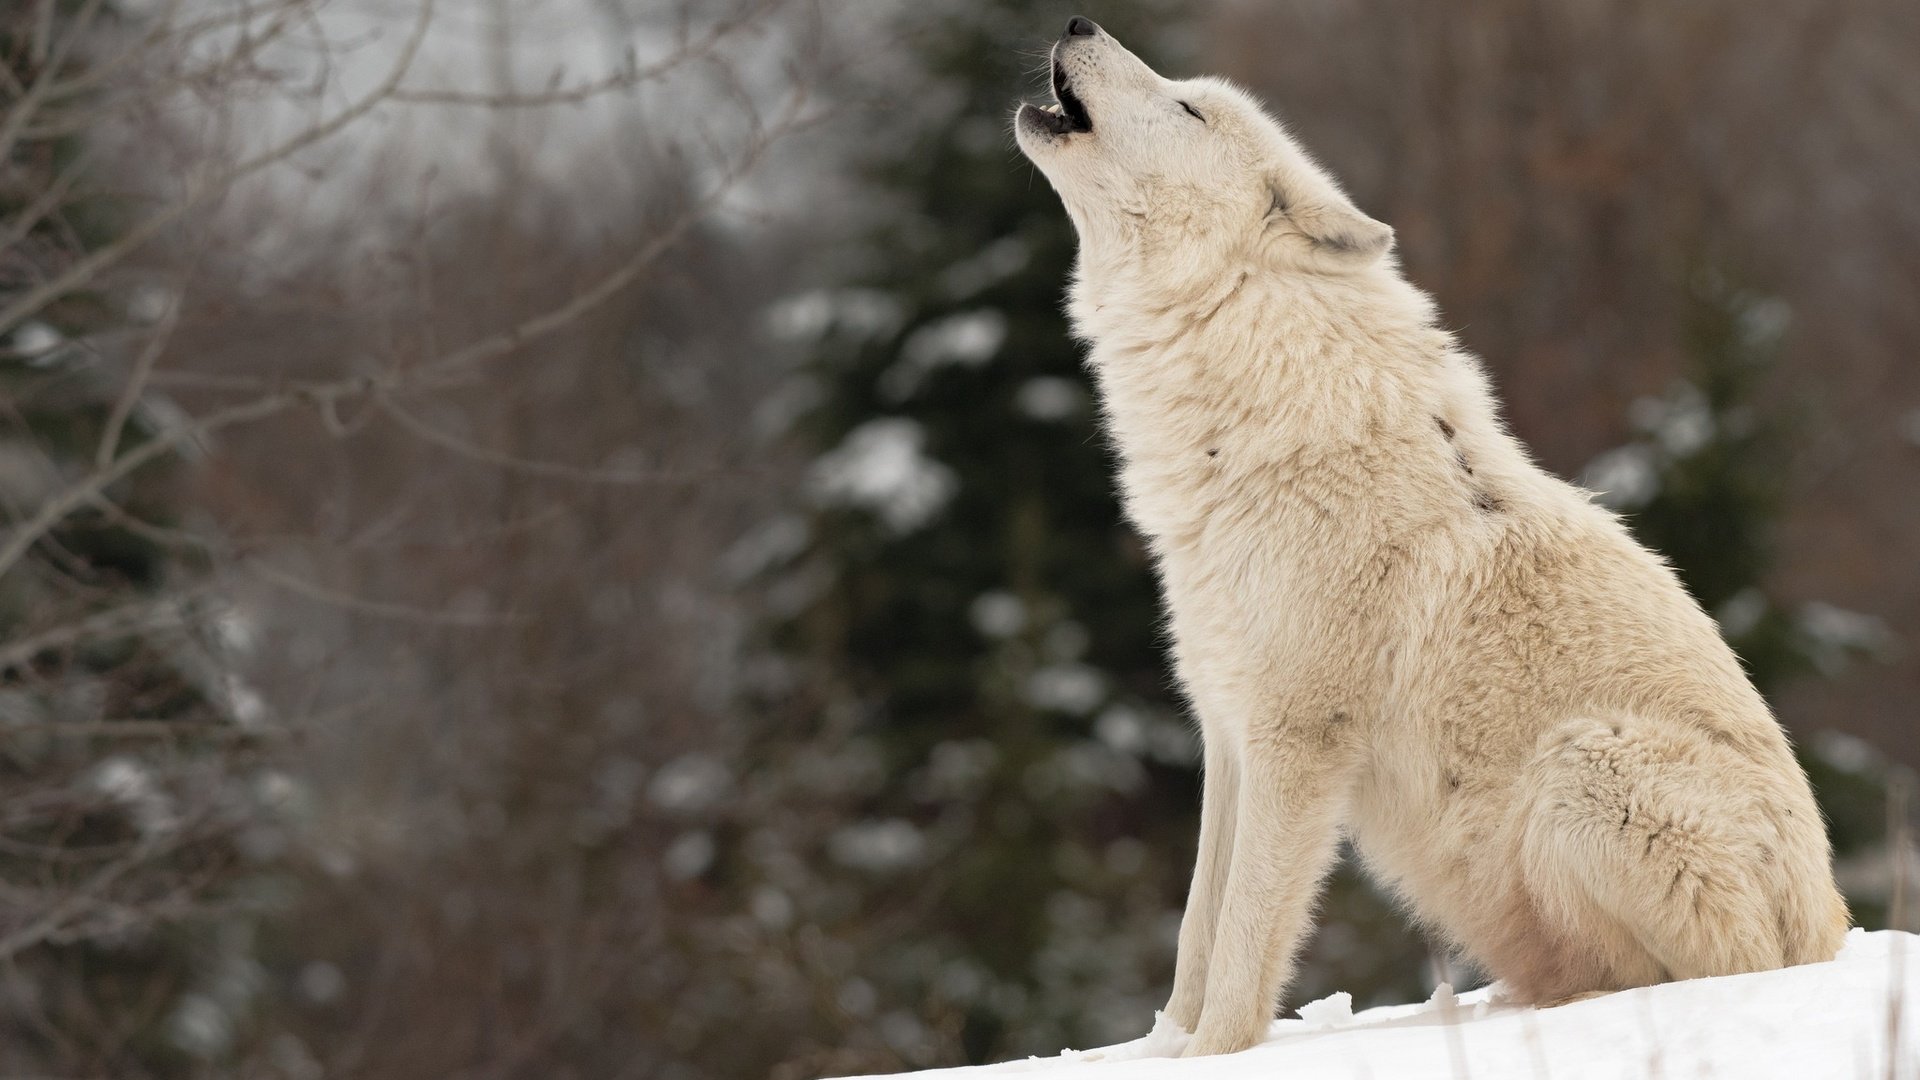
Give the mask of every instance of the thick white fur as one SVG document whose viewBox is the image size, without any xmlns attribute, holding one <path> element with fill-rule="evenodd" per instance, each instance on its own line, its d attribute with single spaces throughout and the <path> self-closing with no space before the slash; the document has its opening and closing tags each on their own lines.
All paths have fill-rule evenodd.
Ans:
<svg viewBox="0 0 1920 1080">
<path fill-rule="evenodd" d="M 1237 1051 L 1260 1039 L 1286 983 L 1320 883 L 1342 835 L 1420 922 L 1525 1000 L 1544 1004 L 1655 982 L 1830 960 L 1848 924 L 1819 813 L 1782 731 L 1716 629 L 1663 563 L 1581 490 L 1541 471 L 1504 427 L 1480 365 L 1437 326 L 1431 301 L 1398 273 L 1388 228 L 1364 216 L 1249 95 L 1219 80 L 1167 81 L 1103 33 L 1062 39 L 1055 59 L 1092 116 L 1092 131 L 1052 135 L 1040 116 L 1017 120 L 1018 142 L 1058 190 L 1081 238 L 1069 313 L 1089 353 L 1120 460 L 1126 509 L 1158 558 L 1178 672 L 1204 731 L 1205 792 L 1199 856 L 1180 939 L 1170 1017 L 1194 1033 L 1188 1055 Z"/>
</svg>

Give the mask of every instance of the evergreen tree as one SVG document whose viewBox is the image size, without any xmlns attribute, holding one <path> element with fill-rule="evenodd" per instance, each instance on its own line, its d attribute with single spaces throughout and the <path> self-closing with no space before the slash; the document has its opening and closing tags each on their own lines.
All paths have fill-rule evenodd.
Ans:
<svg viewBox="0 0 1920 1080">
<path fill-rule="evenodd" d="M 803 431 L 825 451 L 810 473 L 810 543 L 794 572 L 819 585 L 784 627 L 783 640 L 802 670 L 821 675 L 817 701 L 841 724 L 846 752 L 873 756 L 880 779 L 849 808 L 857 820 L 830 836 L 821 855 L 854 879 L 844 926 L 856 926 L 908 905 L 925 917 L 901 928 L 902 948 L 862 966 L 880 1001 L 921 1003 L 924 1016 L 949 1003 L 958 1018 L 957 1049 L 974 1061 L 1124 1037 L 1145 1026 L 1166 973 L 1197 798 L 1191 737 L 1171 696 L 1157 628 L 1154 581 L 1144 552 L 1120 518 L 1087 381 L 1059 310 L 1074 239 L 1063 213 L 1012 148 L 1006 124 L 1015 95 L 1033 86 L 1034 47 L 1058 27 L 1021 4 L 998 0 L 916 13 L 912 41 L 927 81 L 911 116 L 895 118 L 903 144 L 874 165 L 874 186 L 901 204 L 872 242 L 876 270 L 867 280 L 786 306 L 781 321 L 819 336 L 812 368 L 821 396 Z"/>
<path fill-rule="evenodd" d="M 256 984 L 245 912 L 256 905 L 276 844 L 262 799 L 273 793 L 240 728 L 256 710 L 233 674 L 210 600 L 210 567 L 202 549 L 176 530 L 184 517 L 183 465 L 177 460 L 142 470 L 61 519 L 16 562 L 0 570 L 0 882 L 0 1070 L 10 1075 L 183 1076 L 237 1051 Z M 104 444 L 122 451 L 151 436 L 167 405 L 154 395 L 123 393 L 137 353 L 157 333 L 154 297 L 102 282 L 0 332 L 0 506 L 16 528 L 59 490 L 94 470 Z M 80 162 L 89 133 L 44 114 L 12 127 L 0 180 L 0 307 L 115 238 L 121 221 L 111 200 L 79 195 L 47 202 L 60 183 L 85 193 L 89 176 Z M 86 75 L 99 36 L 122 26 L 113 4 L 21 5 L 0 17 L 0 59 L 10 87 L 34 87 Z M 92 94 L 64 98 L 62 117 L 87 112 Z M 6 119 L 32 98 L 8 93 Z"/>
</svg>

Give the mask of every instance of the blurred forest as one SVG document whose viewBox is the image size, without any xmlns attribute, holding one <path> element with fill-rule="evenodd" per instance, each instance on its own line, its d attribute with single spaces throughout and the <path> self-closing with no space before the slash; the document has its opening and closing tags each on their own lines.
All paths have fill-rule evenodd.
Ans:
<svg viewBox="0 0 1920 1080">
<path fill-rule="evenodd" d="M 1135 1036 L 1165 999 L 1197 822 L 1196 738 L 1166 673 L 1150 566 L 1119 517 L 1091 393 L 1059 308 L 1073 237 L 1054 196 L 1014 149 L 1006 123 L 1067 15 L 1090 15 L 1167 73 L 1221 72 L 1250 85 L 1399 237 L 1402 262 L 1493 372 L 1513 426 L 1548 468 L 1589 485 L 1680 568 L 1792 730 L 1834 830 L 1842 881 L 1862 926 L 1912 925 L 1911 791 L 1920 678 L 1920 205 L 1920 9 L 1907 0 L 1475 0 L 1044 0 L 23 0 L 0 8 L 0 1074 L 56 1077 L 809 1077 L 984 1061 Z M 1355 873 L 1335 876 L 1293 1002 L 1345 988 L 1362 1004 L 1417 996 L 1450 969 Z"/>
</svg>

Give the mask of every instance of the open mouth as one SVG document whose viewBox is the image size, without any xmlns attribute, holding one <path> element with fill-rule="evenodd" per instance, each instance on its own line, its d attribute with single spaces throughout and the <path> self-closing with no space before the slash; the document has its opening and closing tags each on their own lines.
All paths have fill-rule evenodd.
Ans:
<svg viewBox="0 0 1920 1080">
<path fill-rule="evenodd" d="M 1090 132 L 1094 127 L 1084 102 L 1074 93 L 1066 74 L 1056 58 L 1051 67 L 1051 81 L 1056 104 L 1046 107 L 1031 107 L 1040 125 L 1054 135 Z"/>
<path fill-rule="evenodd" d="M 1057 60 L 1052 63 L 1051 78 L 1053 90 L 1062 116 L 1071 126 L 1071 130 L 1083 132 L 1092 130 L 1092 121 L 1083 101 L 1074 93 L 1064 70 Z"/>
</svg>

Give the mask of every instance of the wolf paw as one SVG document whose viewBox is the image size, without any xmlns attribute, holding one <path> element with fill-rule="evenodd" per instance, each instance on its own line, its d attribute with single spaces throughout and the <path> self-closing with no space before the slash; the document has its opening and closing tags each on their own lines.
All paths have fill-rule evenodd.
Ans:
<svg viewBox="0 0 1920 1080">
<path fill-rule="evenodd" d="M 1186 1044 L 1180 1056 L 1190 1058 L 1238 1053 L 1251 1047 L 1259 1041 L 1259 1035 L 1227 1031 L 1219 1029 L 1207 1030 L 1204 1026 Z"/>
</svg>

